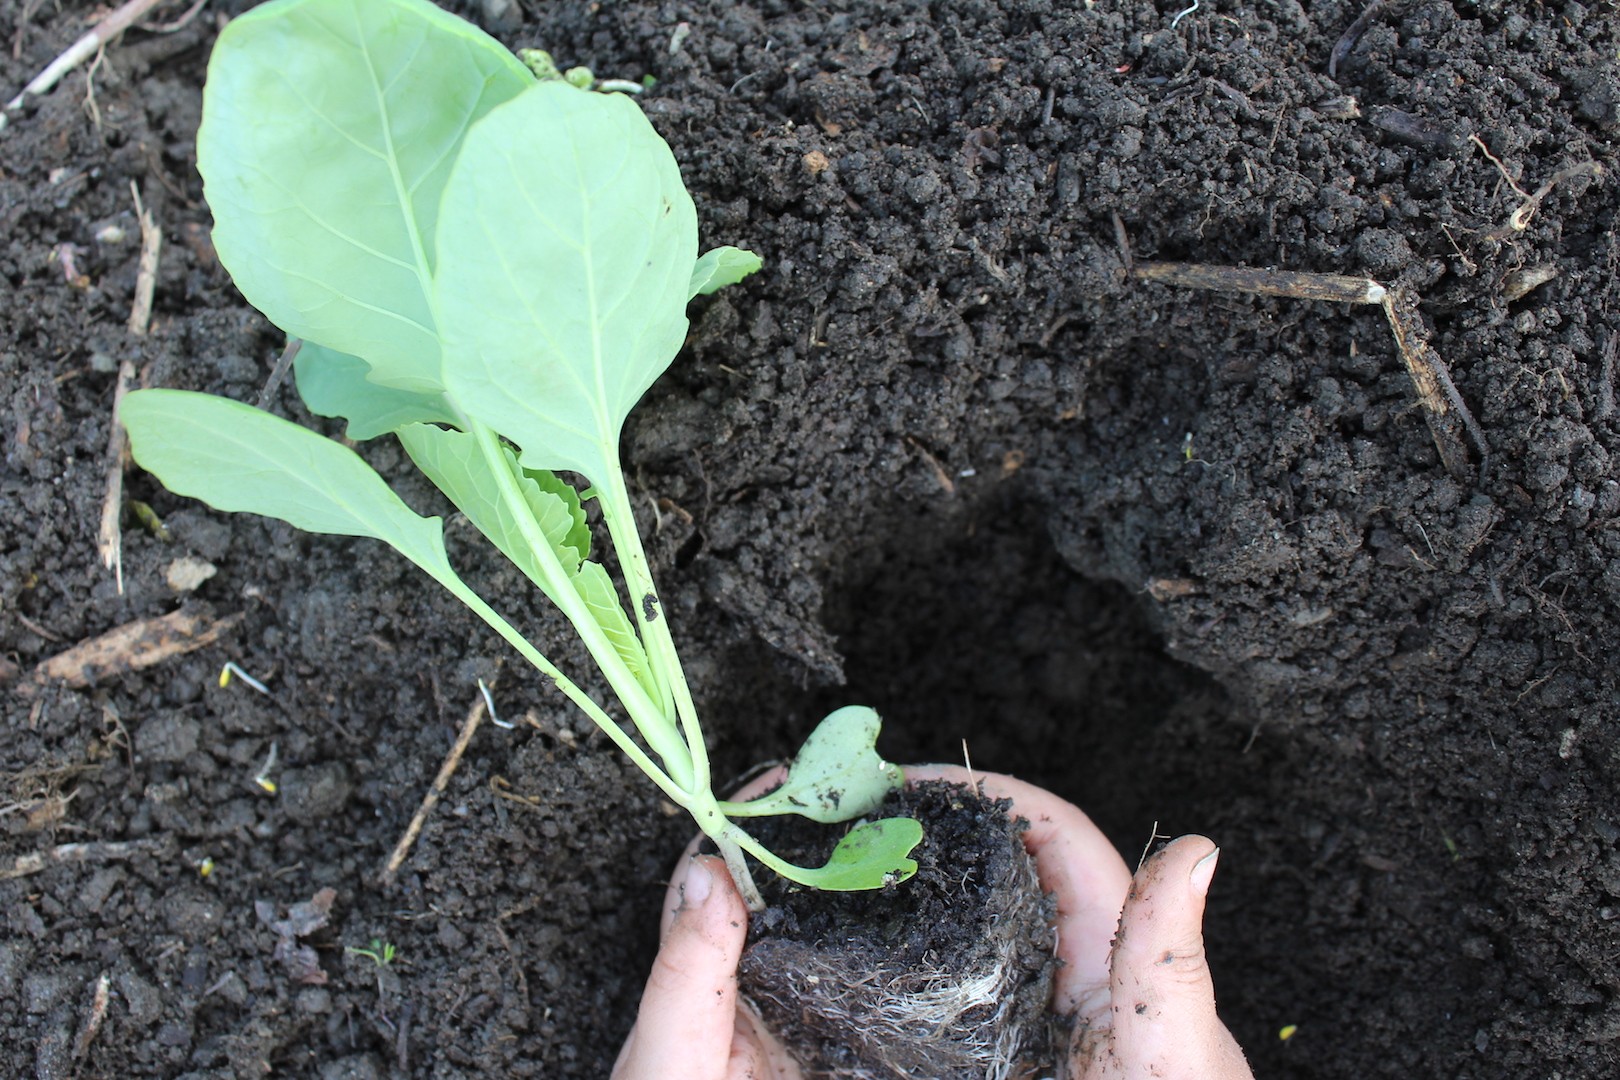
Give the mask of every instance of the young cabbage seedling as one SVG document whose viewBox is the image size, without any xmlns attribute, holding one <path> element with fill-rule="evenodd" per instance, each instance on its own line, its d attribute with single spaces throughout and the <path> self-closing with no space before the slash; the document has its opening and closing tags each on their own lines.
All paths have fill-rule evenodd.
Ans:
<svg viewBox="0 0 1620 1080">
<path fill-rule="evenodd" d="M 745 278 L 761 260 L 734 247 L 697 254 L 696 213 L 671 152 L 632 100 L 537 76 L 491 37 L 423 0 L 272 0 L 227 25 L 211 58 L 197 148 L 219 256 L 246 298 L 303 345 L 296 358 L 297 387 L 312 412 L 345 419 L 351 440 L 395 434 L 418 467 L 568 618 L 611 686 L 640 741 L 564 674 L 454 572 L 446 554 L 441 519 L 417 516 L 355 452 L 315 432 L 233 400 L 159 388 L 130 393 L 120 410 L 137 461 L 172 490 L 228 511 L 262 513 L 310 531 L 382 539 L 453 593 L 574 701 L 718 846 L 750 905 L 762 906 L 742 853 L 797 883 L 830 890 L 874 889 L 911 875 L 921 827 L 911 819 L 872 820 L 849 830 L 824 867 L 797 867 L 771 853 L 735 822 L 752 815 L 794 813 L 829 823 L 870 816 L 903 776 L 876 754 L 877 714 L 860 706 L 836 710 L 812 733 L 778 792 L 748 803 L 717 799 L 701 729 L 639 537 L 618 452 L 625 415 L 675 357 L 686 335 L 688 300 Z M 629 614 L 593 547 L 582 503 L 596 498 L 631 601 Z M 557 473 L 581 474 L 592 485 L 582 495 Z"/>
</svg>

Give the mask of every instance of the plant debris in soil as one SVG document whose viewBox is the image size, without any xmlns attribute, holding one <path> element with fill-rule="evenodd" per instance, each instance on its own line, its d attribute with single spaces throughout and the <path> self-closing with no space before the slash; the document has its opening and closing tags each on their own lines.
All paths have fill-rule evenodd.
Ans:
<svg viewBox="0 0 1620 1080">
<path fill-rule="evenodd" d="M 1620 640 L 1620 183 L 1620 15 L 1611 4 L 1485 0 L 1239 4 L 1010 2 L 639 0 L 594 5 L 468 0 L 447 5 L 501 38 L 613 76 L 659 80 L 640 100 L 679 160 L 708 235 L 761 252 L 767 267 L 746 285 L 696 304 L 686 352 L 631 419 L 624 449 L 663 600 L 723 776 L 790 752 L 831 707 L 862 700 L 882 712 L 889 760 L 960 760 L 1022 776 L 1078 803 L 1131 858 L 1153 832 L 1210 834 L 1224 850 L 1206 928 L 1222 1013 L 1262 1076 L 1612 1077 L 1620 1069 L 1620 676 L 1607 660 Z M 121 592 L 98 547 L 113 399 L 126 360 L 138 383 L 224 393 L 311 422 L 274 367 L 286 343 L 234 293 L 214 258 L 193 152 L 205 62 L 218 24 L 251 4 L 220 0 L 172 34 L 139 27 L 10 117 L 0 154 L 0 781 L 18 807 L 0 820 L 0 949 L 0 1043 L 32 1075 L 605 1076 L 629 1025 L 653 953 L 664 880 L 690 829 L 547 687 L 412 569 L 366 543 L 318 538 L 176 500 L 136 471 L 125 476 Z M 1405 290 L 1489 449 L 1448 472 L 1382 313 L 1368 306 L 1194 292 L 1129 277 L 1129 259 L 1362 276 Z M 145 667 L 97 667 L 93 683 L 16 692 L 43 661 L 116 629 L 186 610 L 244 617 L 213 643 Z M 8 99 L 95 21 L 87 5 L 0 0 L 0 98 Z M 253 906 L 304 902 L 326 887 L 338 893 L 315 945 L 326 986 L 290 981 Z M 482 678 L 515 730 L 481 726 L 391 886 L 377 876 L 454 741 Z M 130 334 L 143 247 L 131 181 L 163 237 L 146 336 Z M 570 673 L 586 670 L 559 621 L 516 600 L 509 610 Z M 397 945 L 398 990 L 381 1003 L 374 973 L 335 958 L 375 938 Z M 445 513 L 387 444 L 362 449 L 418 510 Z M 487 596 L 523 597 L 515 570 L 461 562 Z M 218 685 L 227 660 L 267 686 Z M 1518 230 L 1517 211 L 1559 175 Z"/>
<path fill-rule="evenodd" d="M 1052 903 L 1043 896 L 1020 836 L 1028 823 L 1008 817 L 1011 801 L 988 799 L 961 785 L 926 781 L 890 795 L 879 816 L 912 816 L 925 827 L 915 876 L 878 892 L 832 893 L 801 889 L 769 873 L 759 876 L 768 909 L 752 919 L 739 974 L 740 989 L 811 1076 L 834 1078 L 901 1078 L 927 1075 L 942 1080 L 980 1080 L 1051 1066 L 1053 1019 L 1049 1014 L 1055 950 Z M 762 820 L 757 834 L 778 854 L 803 866 L 823 863 L 838 837 L 793 817 Z"/>
<path fill-rule="evenodd" d="M 299 942 L 327 925 L 336 893 L 335 889 L 323 888 L 309 900 L 295 903 L 288 907 L 285 917 L 278 917 L 276 905 L 263 901 L 256 902 L 254 909 L 259 921 L 276 935 L 274 959 L 283 966 L 289 979 L 298 984 L 325 985 L 328 980 L 314 948 Z"/>
</svg>

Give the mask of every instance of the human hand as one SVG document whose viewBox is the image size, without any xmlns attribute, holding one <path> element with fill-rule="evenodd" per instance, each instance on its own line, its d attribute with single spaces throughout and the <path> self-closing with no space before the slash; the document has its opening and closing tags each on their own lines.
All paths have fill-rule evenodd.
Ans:
<svg viewBox="0 0 1620 1080">
<path fill-rule="evenodd" d="M 1056 896 L 1059 968 L 1054 984 L 1053 1010 L 1076 1018 L 1065 1075 L 1076 1080 L 1124 1080 L 1148 1076 L 1208 1080 L 1253 1080 L 1240 1048 L 1216 1015 L 1213 986 L 1204 956 L 1200 919 L 1218 851 L 1206 837 L 1183 836 L 1146 861 L 1133 880 L 1119 854 L 1081 810 L 1043 790 L 1004 775 L 969 772 L 959 766 L 907 767 L 907 779 L 979 783 L 987 796 L 1012 799 L 1015 813 L 1031 822 L 1024 838 L 1044 889 Z M 681 1075 L 698 1080 L 802 1080 L 800 1070 L 737 997 L 736 970 L 746 936 L 747 911 L 720 858 L 695 855 L 696 841 L 687 851 L 666 896 L 659 953 L 633 1029 L 613 1071 L 613 1080 L 648 1080 L 668 1076 L 673 1063 L 683 1062 Z M 775 773 L 754 780 L 737 798 L 768 790 Z"/>
<path fill-rule="evenodd" d="M 637 1019 L 613 1069 L 612 1080 L 664 1080 L 675 1075 L 685 1080 L 801 1080 L 800 1070 L 775 1040 L 765 1033 L 754 1013 L 737 999 L 737 968 L 746 937 L 748 911 L 721 858 L 687 852 L 666 895 L 660 948 L 639 1008 Z"/>
<path fill-rule="evenodd" d="M 1066 1076 L 1078 1080 L 1133 1080 L 1142 1076 L 1178 1080 L 1253 1080 L 1240 1046 L 1216 1015 L 1214 988 L 1205 957 L 1201 925 L 1206 896 L 1220 849 L 1202 836 L 1181 836 L 1146 861 L 1133 878 L 1117 851 L 1083 812 L 1053 794 L 1008 776 L 969 772 L 961 766 L 916 766 L 905 769 L 909 781 L 940 779 L 958 783 L 978 783 L 987 796 L 1013 800 L 1013 812 L 1031 823 L 1023 841 L 1034 858 L 1042 888 L 1056 896 L 1059 969 L 1055 979 L 1053 1009 L 1075 1019 Z"/>
<path fill-rule="evenodd" d="M 683 854 L 667 890 L 661 923 L 660 946 L 631 1032 L 615 1064 L 611 1080 L 661 1080 L 678 1075 L 684 1080 L 802 1080 L 801 1070 L 737 994 L 737 969 L 747 934 L 747 909 L 721 857 L 696 854 L 702 836 L 694 839 Z M 773 769 L 744 786 L 733 798 L 746 800 L 779 784 L 785 770 Z"/>
</svg>

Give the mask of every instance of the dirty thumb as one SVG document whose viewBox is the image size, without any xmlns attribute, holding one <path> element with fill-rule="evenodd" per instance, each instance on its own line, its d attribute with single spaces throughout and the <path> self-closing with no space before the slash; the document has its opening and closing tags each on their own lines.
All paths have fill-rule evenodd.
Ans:
<svg viewBox="0 0 1620 1080">
<path fill-rule="evenodd" d="M 681 1075 L 696 1080 L 720 1080 L 725 1076 L 734 1034 L 737 993 L 736 970 L 747 932 L 747 910 L 721 859 L 711 856 L 689 857 L 678 871 L 683 876 L 670 895 L 679 899 L 649 976 L 636 1020 L 613 1074 L 615 1080 L 660 1080 L 671 1075 L 672 1062 L 683 1062 Z"/>
<path fill-rule="evenodd" d="M 1205 954 L 1202 926 L 1205 902 L 1220 852 L 1208 838 L 1187 835 L 1166 846 L 1137 871 L 1122 913 L 1111 960 L 1113 1048 L 1122 1061 L 1124 1075 L 1225 1079 L 1252 1076 L 1234 1039 L 1217 1017 L 1214 986 Z"/>
</svg>

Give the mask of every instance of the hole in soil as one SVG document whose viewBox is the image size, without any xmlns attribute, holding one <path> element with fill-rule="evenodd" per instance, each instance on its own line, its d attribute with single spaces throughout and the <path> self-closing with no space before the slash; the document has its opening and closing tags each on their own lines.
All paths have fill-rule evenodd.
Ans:
<svg viewBox="0 0 1620 1080">
<path fill-rule="evenodd" d="M 1228 699 L 1209 677 L 1168 657 L 1143 611 L 1144 600 L 1117 584 L 1086 580 L 1069 568 L 1053 548 L 1040 508 L 1011 494 L 996 493 L 975 501 L 902 506 L 868 532 L 887 540 L 858 554 L 828 593 L 824 622 L 838 637 L 849 684 L 828 696 L 829 704 L 870 703 L 884 715 L 883 753 L 897 761 L 961 762 L 964 737 L 975 768 L 1016 774 L 1079 803 L 1117 842 L 1139 846 L 1151 821 L 1184 809 L 1181 798 L 1158 784 L 1164 753 L 1206 723 L 1230 712 Z"/>
</svg>

